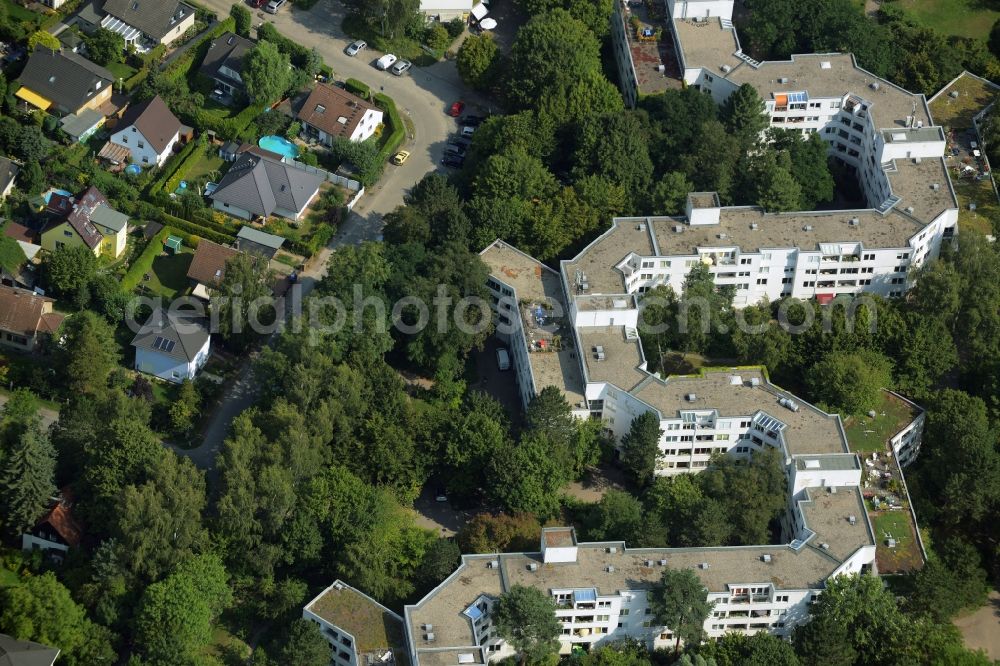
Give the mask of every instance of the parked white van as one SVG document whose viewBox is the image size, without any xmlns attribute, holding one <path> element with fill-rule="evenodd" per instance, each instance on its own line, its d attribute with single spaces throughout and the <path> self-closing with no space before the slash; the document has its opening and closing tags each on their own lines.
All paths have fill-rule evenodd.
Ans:
<svg viewBox="0 0 1000 666">
<path fill-rule="evenodd" d="M 390 67 L 397 61 L 397 57 L 392 54 L 386 54 L 377 60 L 376 65 L 379 70 L 386 70 Z"/>
</svg>

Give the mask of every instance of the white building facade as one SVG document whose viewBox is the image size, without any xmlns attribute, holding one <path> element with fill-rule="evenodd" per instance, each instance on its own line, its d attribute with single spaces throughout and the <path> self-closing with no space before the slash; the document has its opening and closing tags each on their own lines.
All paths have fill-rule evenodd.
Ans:
<svg viewBox="0 0 1000 666">
<path fill-rule="evenodd" d="M 161 151 L 157 152 L 155 146 L 133 125 L 115 132 L 110 138 L 111 143 L 129 148 L 131 156 L 131 163 L 143 166 L 162 166 L 173 152 L 173 148 L 179 139 L 179 132 L 175 133 Z"/>
</svg>

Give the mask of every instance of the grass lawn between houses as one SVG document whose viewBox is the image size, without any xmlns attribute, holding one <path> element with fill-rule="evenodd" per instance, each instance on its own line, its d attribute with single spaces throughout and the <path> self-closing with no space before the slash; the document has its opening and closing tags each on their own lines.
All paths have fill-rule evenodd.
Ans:
<svg viewBox="0 0 1000 666">
<path fill-rule="evenodd" d="M 194 256 L 194 250 L 183 245 L 181 251 L 176 254 L 168 252 L 160 255 L 155 258 L 149 273 L 150 279 L 143 282 L 153 295 L 161 296 L 166 299 L 171 299 L 181 295 L 189 289 L 189 283 L 187 273 Z"/>
<path fill-rule="evenodd" d="M 106 68 L 115 76 L 116 80 L 120 79 L 127 80 L 131 78 L 137 71 L 136 69 L 124 63 L 110 63 Z"/>
<path fill-rule="evenodd" d="M 887 392 L 882 393 L 883 398 L 876 410 L 876 416 L 872 418 L 868 416 L 849 416 L 844 419 L 844 428 L 851 451 L 862 454 L 875 451 L 886 451 L 887 441 L 915 418 L 918 414 L 910 404 Z"/>
<path fill-rule="evenodd" d="M 919 24 L 932 28 L 947 35 L 985 39 L 994 23 L 1000 16 L 1000 11 L 989 8 L 989 3 L 978 0 L 899 0 L 897 4 Z"/>
</svg>

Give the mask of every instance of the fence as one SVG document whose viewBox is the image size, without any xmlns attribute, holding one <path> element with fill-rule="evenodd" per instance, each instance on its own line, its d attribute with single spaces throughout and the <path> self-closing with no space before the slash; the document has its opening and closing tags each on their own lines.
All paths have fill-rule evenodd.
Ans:
<svg viewBox="0 0 1000 666">
<path fill-rule="evenodd" d="M 360 182 L 325 170 L 320 168 L 289 160 L 286 162 L 288 165 L 305 172 L 322 176 L 328 181 L 342 186 L 353 192 L 364 192 Z"/>
</svg>

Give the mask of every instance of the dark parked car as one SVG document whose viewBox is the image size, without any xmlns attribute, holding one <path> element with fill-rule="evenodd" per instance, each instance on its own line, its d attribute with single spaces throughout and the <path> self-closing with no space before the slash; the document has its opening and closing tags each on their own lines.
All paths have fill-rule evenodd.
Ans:
<svg viewBox="0 0 1000 666">
<path fill-rule="evenodd" d="M 463 165 L 464 161 L 463 159 L 457 156 L 453 155 L 447 155 L 447 153 L 441 162 L 445 166 L 451 168 L 459 168 Z"/>
<path fill-rule="evenodd" d="M 446 145 L 446 153 L 453 153 L 464 157 L 467 150 L 467 146 L 455 143 L 450 143 Z"/>
<path fill-rule="evenodd" d="M 487 119 L 484 117 L 470 114 L 465 116 L 461 120 L 462 125 L 477 127 Z"/>
</svg>

